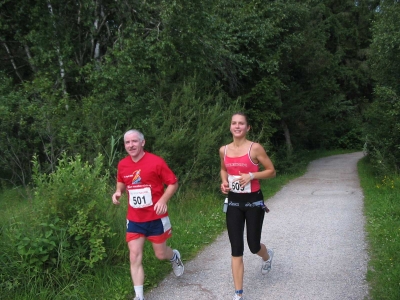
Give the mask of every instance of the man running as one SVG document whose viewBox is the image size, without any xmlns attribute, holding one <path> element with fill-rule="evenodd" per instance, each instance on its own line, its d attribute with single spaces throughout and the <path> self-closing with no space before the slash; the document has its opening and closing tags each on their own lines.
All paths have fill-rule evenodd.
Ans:
<svg viewBox="0 0 400 300">
<path fill-rule="evenodd" d="M 143 289 L 144 279 L 144 271 L 142 263 L 143 249 L 146 238 L 152 243 L 153 249 L 156 257 L 161 260 L 169 259 L 172 265 L 173 271 L 176 276 L 181 276 L 184 272 L 184 268 L 179 251 L 171 248 L 166 245 L 167 239 L 171 237 L 171 224 L 168 215 L 168 209 L 167 204 L 178 188 L 178 182 L 177 178 L 162 158 L 149 152 L 144 151 L 145 140 L 143 134 L 137 130 L 129 130 L 124 135 L 124 141 L 125 149 L 128 155 L 118 163 L 118 168 L 116 190 L 112 197 L 113 204 L 120 205 L 119 199 L 123 192 L 127 192 L 128 200 L 126 242 L 127 240 L 130 256 L 130 271 L 136 296 L 133 300 L 144 300 L 144 293 Z M 164 190 L 164 185 L 167 186 Z"/>
</svg>

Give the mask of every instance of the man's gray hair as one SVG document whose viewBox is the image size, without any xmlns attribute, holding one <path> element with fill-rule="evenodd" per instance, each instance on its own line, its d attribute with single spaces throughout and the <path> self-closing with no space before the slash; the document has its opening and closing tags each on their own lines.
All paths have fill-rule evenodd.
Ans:
<svg viewBox="0 0 400 300">
<path fill-rule="evenodd" d="M 125 142 L 125 137 L 130 134 L 137 134 L 141 142 L 142 141 L 144 140 L 144 136 L 143 133 L 138 130 L 134 129 L 130 130 L 128 130 L 124 135 L 124 140 Z"/>
</svg>

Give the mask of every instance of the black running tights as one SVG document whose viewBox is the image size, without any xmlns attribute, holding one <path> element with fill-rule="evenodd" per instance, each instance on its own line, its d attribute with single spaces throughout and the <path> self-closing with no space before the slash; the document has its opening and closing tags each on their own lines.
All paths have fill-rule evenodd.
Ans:
<svg viewBox="0 0 400 300">
<path fill-rule="evenodd" d="M 239 207 L 229 206 L 226 215 L 226 220 L 229 238 L 231 245 L 231 254 L 235 257 L 243 256 L 244 248 L 244 228 L 246 223 L 247 241 L 250 251 L 254 254 L 261 250 L 260 242 L 261 238 L 262 227 L 265 211 L 259 207 Z"/>
</svg>

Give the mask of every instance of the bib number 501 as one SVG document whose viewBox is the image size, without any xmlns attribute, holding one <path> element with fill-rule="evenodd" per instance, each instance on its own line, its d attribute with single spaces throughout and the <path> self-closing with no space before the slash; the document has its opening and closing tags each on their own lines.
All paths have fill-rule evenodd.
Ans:
<svg viewBox="0 0 400 300">
<path fill-rule="evenodd" d="M 134 189 L 129 190 L 129 203 L 131 207 L 136 208 L 142 208 L 150 206 L 153 204 L 152 199 L 151 190 L 148 186 L 144 188 Z"/>
<path fill-rule="evenodd" d="M 132 199 L 133 204 L 136 205 L 143 205 L 141 204 L 145 205 L 146 204 L 146 200 L 145 196 L 133 196 Z"/>
</svg>

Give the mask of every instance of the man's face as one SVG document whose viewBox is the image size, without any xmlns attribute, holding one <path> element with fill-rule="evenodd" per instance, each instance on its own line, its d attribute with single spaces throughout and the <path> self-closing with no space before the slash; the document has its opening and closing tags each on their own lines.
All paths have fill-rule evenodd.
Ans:
<svg viewBox="0 0 400 300">
<path fill-rule="evenodd" d="M 129 155 L 134 158 L 139 156 L 142 154 L 144 145 L 145 145 L 145 141 L 143 139 L 142 142 L 136 132 L 125 136 L 124 141 L 125 149 L 128 154 Z"/>
</svg>

